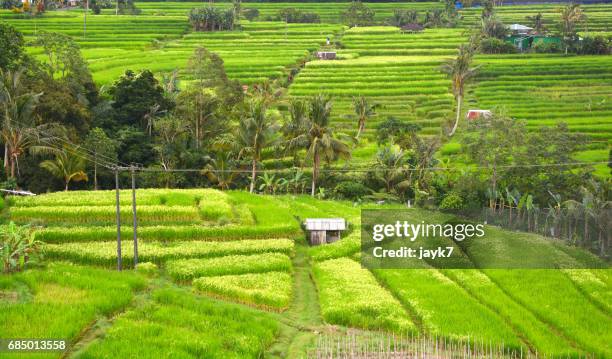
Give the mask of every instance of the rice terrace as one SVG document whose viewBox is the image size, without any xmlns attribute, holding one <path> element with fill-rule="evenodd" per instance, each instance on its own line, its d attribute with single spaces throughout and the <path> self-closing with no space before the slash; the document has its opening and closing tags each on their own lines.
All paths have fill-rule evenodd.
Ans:
<svg viewBox="0 0 612 359">
<path fill-rule="evenodd" d="M 0 358 L 612 358 L 612 2 L 464 0 L 418 1 L 272 1 L 0 0 L 0 137 L 3 160 L 0 175 Z"/>
</svg>

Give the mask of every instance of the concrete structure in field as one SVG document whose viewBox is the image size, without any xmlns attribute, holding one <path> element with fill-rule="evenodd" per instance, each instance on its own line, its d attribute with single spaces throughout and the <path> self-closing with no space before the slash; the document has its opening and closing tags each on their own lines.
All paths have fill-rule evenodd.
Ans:
<svg viewBox="0 0 612 359">
<path fill-rule="evenodd" d="M 310 245 L 318 245 L 335 242 L 341 238 L 340 232 L 346 230 L 346 221 L 342 218 L 309 218 L 305 220 L 304 225 L 307 232 Z"/>
<path fill-rule="evenodd" d="M 469 120 L 475 120 L 481 118 L 489 118 L 492 116 L 492 112 L 489 110 L 471 109 L 469 109 L 465 117 Z"/>
<path fill-rule="evenodd" d="M 401 26 L 400 30 L 404 33 L 416 33 L 421 32 L 424 30 L 424 26 L 420 24 L 416 23 L 410 23 L 412 24 L 408 24 Z"/>
<path fill-rule="evenodd" d="M 518 24 L 513 24 L 508 26 L 508 29 L 513 33 L 511 34 L 520 35 L 525 35 L 530 33 L 533 29 L 533 28 L 524 25 Z"/>
<path fill-rule="evenodd" d="M 326 51 L 320 51 L 316 53 L 317 58 L 323 60 L 332 60 L 336 58 L 336 52 Z"/>
</svg>

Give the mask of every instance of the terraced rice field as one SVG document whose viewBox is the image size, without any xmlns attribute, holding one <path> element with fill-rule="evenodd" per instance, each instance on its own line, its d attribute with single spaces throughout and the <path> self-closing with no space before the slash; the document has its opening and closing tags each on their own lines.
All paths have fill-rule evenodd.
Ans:
<svg viewBox="0 0 612 359">
<path fill-rule="evenodd" d="M 334 96 L 334 122 L 337 127 L 349 133 L 356 131 L 356 122 L 354 117 L 350 117 L 353 97 L 362 95 L 383 106 L 378 112 L 378 116 L 368 123 L 365 134 L 372 132 L 378 122 L 390 116 L 422 125 L 424 134 L 433 134 L 439 132 L 441 122 L 452 114 L 453 98 L 449 91 L 450 81 L 439 70 L 441 63 L 454 54 L 458 45 L 466 40 L 461 29 L 429 29 L 419 34 L 402 34 L 397 28 L 380 26 L 355 28 L 346 31 L 342 39 L 345 49 L 337 51 L 342 60 L 334 61 L 311 61 L 300 73 L 290 88 L 289 95 L 296 97 L 309 96 L 320 92 Z"/>
<path fill-rule="evenodd" d="M 105 84 L 111 83 L 127 69 L 150 69 L 158 73 L 182 70 L 196 47 L 203 46 L 222 56 L 229 76 L 248 85 L 285 76 L 287 69 L 321 46 L 327 37 L 336 38 L 342 42 L 338 61 L 311 61 L 290 86 L 289 96 L 303 97 L 322 92 L 334 96 L 333 120 L 338 130 L 355 134 L 356 128 L 351 102 L 352 96 L 365 95 L 383 106 L 366 127 L 365 139 L 370 139 L 376 124 L 390 116 L 420 124 L 424 134 L 438 134 L 440 125 L 452 117 L 454 101 L 449 91 L 450 83 L 439 70 L 440 62 L 453 56 L 457 46 L 467 40 L 464 29 L 475 24 L 480 14 L 480 9 L 465 9 L 460 13 L 463 17 L 458 29 L 429 29 L 420 34 L 402 34 L 396 28 L 381 26 L 347 29 L 338 24 L 338 15 L 345 7 L 346 3 L 243 3 L 243 8 L 256 7 L 262 12 L 257 22 L 242 21 L 243 31 L 211 33 L 192 33 L 186 18 L 188 11 L 201 3 L 146 2 L 138 4 L 144 14 L 137 16 L 112 16 L 112 9 L 105 10 L 103 15 L 88 17 L 87 34 L 83 34 L 82 12 L 78 11 L 48 12 L 44 17 L 32 19 L 17 18 L 8 12 L 0 12 L 0 19 L 14 25 L 31 40 L 38 31 L 58 31 L 73 36 L 81 47 L 97 82 Z M 505 107 L 511 116 L 526 119 L 531 128 L 567 121 L 572 130 L 586 134 L 592 139 L 590 147 L 575 157 L 580 161 L 601 161 L 606 159 L 612 133 L 610 129 L 610 57 L 566 57 L 555 55 L 497 55 L 493 56 L 479 56 L 477 61 L 483 65 L 480 75 L 470 88 L 466 110 L 471 107 L 480 108 Z M 526 17 L 542 12 L 546 23 L 551 29 L 558 18 L 558 5 L 500 6 L 496 12 L 504 22 L 528 23 Z M 259 21 L 289 6 L 321 14 L 322 24 L 289 24 Z M 612 22 L 610 5 L 584 5 L 588 21 L 582 32 L 608 33 Z M 442 6 L 438 3 L 370 3 L 378 21 L 383 22 L 395 8 L 410 8 L 421 12 Z M 376 145 L 365 140 L 355 149 L 354 156 L 357 160 L 367 160 L 376 152 Z M 183 86 L 189 81 L 189 76 L 182 73 Z M 33 54 L 40 55 L 40 49 L 30 48 Z M 602 174 L 607 170 L 603 167 L 597 170 Z"/>
<path fill-rule="evenodd" d="M 576 56 L 572 57 L 556 56 L 521 55 L 499 57 L 479 56 L 477 62 L 483 66 L 477 78 L 477 85 L 472 88 L 470 106 L 477 108 L 503 108 L 513 117 L 527 120 L 527 127 L 533 129 L 545 126 L 553 126 L 559 122 L 566 122 L 571 130 L 584 134 L 591 139 L 588 150 L 578 155 L 582 161 L 596 162 L 607 161 L 610 144 L 612 140 L 612 61 L 609 56 Z M 602 175 L 606 174 L 605 164 L 599 169 Z"/>
<path fill-rule="evenodd" d="M 557 30 L 557 25 L 559 17 L 559 9 L 563 6 L 560 4 L 536 4 L 532 5 L 523 5 L 496 7 L 496 13 L 504 23 L 508 23 L 531 24 L 527 17 L 533 16 L 539 13 L 543 14 L 543 20 L 544 26 L 551 30 Z M 580 24 L 578 28 L 583 34 L 590 33 L 603 33 L 612 31 L 612 25 L 610 22 L 610 4 L 590 4 L 581 6 L 588 20 L 585 24 Z M 478 8 L 462 9 L 463 22 L 464 26 L 472 26 L 480 22 L 481 10 Z"/>
<path fill-rule="evenodd" d="M 328 2 L 324 3 L 308 2 L 281 2 L 265 3 L 257 2 L 253 3 L 247 2 L 242 2 L 242 8 L 256 8 L 261 12 L 257 20 L 263 20 L 267 17 L 273 17 L 277 15 L 279 10 L 290 7 L 319 14 L 322 23 L 340 23 L 340 14 L 348 5 L 344 2 Z M 435 2 L 406 2 L 402 3 L 372 3 L 367 5 L 375 11 L 375 19 L 378 21 L 383 21 L 392 15 L 394 9 L 398 8 L 415 10 L 423 12 L 436 8 L 442 8 L 442 4 Z M 183 15 L 187 13 L 194 7 L 200 6 L 201 3 L 179 2 L 142 2 L 137 5 L 145 14 Z M 227 7 L 229 4 L 219 3 L 215 3 L 215 6 L 223 7 Z M 113 13 L 111 9 L 103 11 L 106 13 Z"/>
<path fill-rule="evenodd" d="M 101 84 L 110 84 L 128 69 L 137 70 L 148 69 L 156 73 L 171 72 L 176 69 L 184 70 L 189 59 L 197 47 L 204 47 L 222 56 L 228 76 L 250 84 L 281 76 L 286 68 L 296 63 L 324 43 L 327 37 L 331 37 L 343 28 L 338 24 L 287 24 L 279 22 L 252 23 L 244 22 L 242 31 L 211 33 L 192 33 L 186 15 L 166 16 L 124 16 L 102 15 L 88 17 L 87 32 L 83 36 L 83 18 L 81 13 L 75 11 L 53 12 L 40 18 L 32 19 L 15 18 L 13 14 L 3 11 L 0 18 L 23 32 L 27 40 L 33 40 L 39 31 L 59 32 L 72 36 L 81 47 L 83 56 L 87 59 L 95 81 Z M 32 46 L 29 52 L 41 58 L 41 50 Z M 180 79 L 188 81 L 189 77 L 183 73 Z"/>
<path fill-rule="evenodd" d="M 84 358 L 127 353 L 142 340 L 151 343 L 151 352 L 163 351 L 160 343 L 181 333 L 188 335 L 174 338 L 193 356 L 205 349 L 228 356 L 249 357 L 280 345 L 284 320 L 315 323 L 323 328 L 327 324 L 398 333 L 418 333 L 458 340 L 469 338 L 504 344 L 506 348 L 558 355 L 575 355 L 588 352 L 604 357 L 612 354 L 609 331 L 611 310 L 609 304 L 611 279 L 609 270 L 519 270 L 439 269 L 434 262 L 418 262 L 418 270 L 368 270 L 359 265 L 360 238 L 357 230 L 347 233 L 341 241 L 323 246 L 306 248 L 296 217 L 345 217 L 354 228 L 358 228 L 360 208 L 349 203 L 322 201 L 303 196 L 261 196 L 240 192 L 220 192 L 213 190 L 138 190 L 137 198 L 143 206 L 158 206 L 167 216 L 152 218 L 153 223 L 141 224 L 139 250 L 141 267 L 136 273 L 114 274 L 111 269 L 116 265 L 116 233 L 103 234 L 109 226 L 104 214 L 89 209 L 112 209 L 113 191 L 59 193 L 16 199 L 10 208 L 11 216 L 27 209 L 37 225 L 45 226 L 36 237 L 50 240 L 47 249 L 47 261 L 67 261 L 75 264 L 50 264 L 46 273 L 33 269 L 21 275 L 0 279 L 0 293 L 15 293 L 15 299 L 37 290 L 36 302 L 50 301 L 54 291 L 65 290 L 65 303 L 82 302 L 87 311 L 80 313 L 65 312 L 81 319 L 62 325 L 54 333 L 71 339 L 94 316 L 122 309 L 122 313 L 110 324 L 103 324 L 105 336 L 89 344 L 76 343 Z M 486 241 L 472 243 L 461 259 L 467 267 L 479 268 L 493 247 L 510 261 L 552 260 L 569 263 L 596 259 L 573 249 L 565 249 L 538 236 L 488 228 Z M 164 218 L 183 217 L 183 207 L 201 209 L 207 202 L 232 213 L 240 208 L 251 216 L 248 224 L 207 221 L 200 218 L 189 224 L 178 225 Z M 208 333 L 210 325 L 221 329 L 228 340 L 239 333 L 248 341 L 258 336 L 265 339 L 248 348 L 236 343 L 222 348 Z M 221 237 L 205 232 L 192 236 L 151 235 L 156 231 L 199 233 L 193 228 L 236 228 L 241 230 L 242 237 Z M 36 329 L 58 307 L 50 303 L 45 307 L 33 307 L 22 313 L 22 319 Z M 61 209 L 76 196 L 83 198 L 73 213 L 87 213 L 94 218 L 74 228 L 68 220 L 74 214 Z M 410 220 L 445 223 L 449 215 L 415 209 Z M 128 269 L 133 263 L 131 233 L 125 233 L 123 239 L 123 263 Z M 297 342 L 302 349 L 314 345 L 316 337 L 306 328 L 303 337 Z M 108 272 L 112 281 L 94 281 L 94 288 L 78 285 Z M 122 289 L 122 297 L 101 296 L 94 303 L 90 296 L 102 290 L 112 293 Z M 0 297 L 2 313 L 15 313 L 15 306 Z M 9 336 L 23 327 L 15 325 L 0 330 L 3 335 Z M 141 295 L 146 282 L 155 287 L 145 296 Z M 128 205 L 129 196 L 122 192 L 122 205 Z M 57 278 L 59 272 L 77 282 Z M 366 208 L 394 208 L 368 204 Z"/>
<path fill-rule="evenodd" d="M 250 228 L 255 225 L 253 213 L 245 204 L 238 204 L 226 193 L 214 190 L 177 190 L 170 192 L 152 189 L 139 191 L 138 199 L 139 247 L 139 262 L 149 262 L 166 268 L 170 276 L 179 281 L 196 281 L 196 287 L 207 293 L 239 298 L 244 302 L 281 310 L 288 306 L 292 289 L 292 266 L 291 257 L 295 248 L 292 240 L 275 237 L 279 228 L 286 236 L 293 236 L 299 231 L 298 222 L 279 224 L 272 228 L 259 221 L 263 225 L 258 231 Z M 112 226 L 115 222 L 113 202 L 115 191 L 76 192 L 58 193 L 34 198 L 17 198 L 11 210 L 11 218 L 20 223 L 34 222 L 45 227 L 37 232 L 37 239 L 47 242 L 47 258 L 59 260 L 69 260 L 75 263 L 113 268 L 117 262 L 116 229 Z M 128 232 L 123 232 L 123 264 L 128 267 L 133 266 L 134 257 L 131 236 L 131 198 L 127 190 L 120 193 L 122 221 Z M 281 288 L 285 294 L 280 296 L 266 294 L 265 287 L 271 290 Z M 268 278 L 272 281 L 264 285 L 258 280 Z"/>
</svg>

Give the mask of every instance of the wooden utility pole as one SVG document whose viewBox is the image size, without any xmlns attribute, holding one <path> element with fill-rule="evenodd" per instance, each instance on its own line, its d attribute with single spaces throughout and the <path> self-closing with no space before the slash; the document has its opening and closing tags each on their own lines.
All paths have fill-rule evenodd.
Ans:
<svg viewBox="0 0 612 359">
<path fill-rule="evenodd" d="M 121 243 L 121 227 L 120 206 L 120 202 L 119 179 L 119 167 L 115 167 L 115 171 L 116 203 L 116 211 L 117 233 L 117 267 L 118 271 L 122 271 L 122 266 Z"/>
<path fill-rule="evenodd" d="M 135 171 L 136 167 L 133 165 L 130 166 L 131 171 L 132 181 L 132 199 L 133 221 L 133 236 L 134 258 L 134 268 L 136 268 L 138 261 L 138 250 L 137 227 L 137 215 L 136 202 L 135 175 Z"/>
</svg>

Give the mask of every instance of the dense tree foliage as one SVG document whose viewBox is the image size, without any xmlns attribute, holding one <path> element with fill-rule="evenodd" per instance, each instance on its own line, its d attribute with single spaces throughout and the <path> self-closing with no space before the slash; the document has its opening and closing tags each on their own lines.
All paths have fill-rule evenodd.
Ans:
<svg viewBox="0 0 612 359">
<path fill-rule="evenodd" d="M 356 26 L 365 26 L 373 24 L 375 12 L 362 2 L 358 0 L 356 1 L 352 1 L 348 7 L 341 15 L 344 23 L 351 27 Z"/>
<path fill-rule="evenodd" d="M 23 47 L 24 43 L 23 35 L 11 26 L 0 22 L 0 49 L 3 49 L 0 53 L 0 69 L 4 70 L 13 69 L 22 59 L 24 55 Z"/>
</svg>

